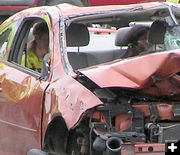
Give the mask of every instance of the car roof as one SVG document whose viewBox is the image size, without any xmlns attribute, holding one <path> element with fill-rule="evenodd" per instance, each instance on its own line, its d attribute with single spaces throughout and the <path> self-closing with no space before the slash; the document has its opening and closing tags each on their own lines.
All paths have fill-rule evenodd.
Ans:
<svg viewBox="0 0 180 155">
<path fill-rule="evenodd" d="M 59 18 L 70 19 L 72 19 L 78 17 L 83 18 L 81 19 L 85 21 L 83 17 L 90 15 L 94 15 L 90 17 L 94 18 L 95 15 L 97 20 L 97 21 L 101 19 L 101 15 L 108 16 L 114 16 L 118 15 L 120 17 L 118 14 L 121 12 L 123 17 L 127 17 L 122 20 L 127 20 L 127 23 L 133 19 L 138 21 L 139 20 L 143 21 L 145 19 L 150 18 L 153 16 L 160 15 L 160 16 L 167 12 L 168 11 L 168 7 L 172 5 L 176 7 L 173 8 L 177 8 L 179 5 L 174 4 L 170 3 L 171 4 L 164 2 L 152 2 L 150 3 L 143 3 L 127 5 L 116 5 L 88 7 L 79 7 L 68 4 L 61 4 L 54 6 L 45 6 L 30 8 L 22 11 L 18 13 L 22 18 L 30 16 L 37 15 L 42 16 L 40 15 L 47 13 L 54 18 L 53 19 L 59 20 Z M 15 20 L 17 18 L 21 18 L 18 16 L 12 16 L 9 20 L 5 21 Z M 174 12 L 178 14 L 179 18 L 180 16 L 179 9 L 176 10 L 179 10 Z M 119 25 L 119 27 L 126 26 L 124 25 Z M 87 24 L 89 21 L 89 19 L 87 19 Z M 143 16 L 142 14 L 143 11 Z"/>
<path fill-rule="evenodd" d="M 112 5 L 100 6 L 82 7 L 74 6 L 69 4 L 63 3 L 65 4 L 61 4 L 54 6 L 44 6 L 31 8 L 18 12 L 25 16 L 28 14 L 32 14 L 32 12 L 36 14 L 44 12 L 49 12 L 50 14 L 55 11 L 60 11 L 61 17 L 66 16 L 72 17 L 76 16 L 80 16 L 83 14 L 87 14 L 100 13 L 109 12 L 122 11 L 126 11 L 147 10 L 155 8 L 167 8 L 169 4 L 170 3 L 162 2 L 152 2 L 148 3 L 142 3 L 126 5 Z M 178 6 L 179 5 L 173 4 L 171 3 L 170 5 Z"/>
<path fill-rule="evenodd" d="M 63 16 L 69 16 L 85 14 L 91 13 L 111 11 L 117 11 L 115 10 L 119 11 L 122 10 L 135 8 L 138 9 L 138 8 L 141 9 L 148 9 L 150 8 L 164 6 L 164 8 L 167 4 L 168 3 L 156 2 L 152 2 L 150 3 L 141 3 L 137 4 L 123 5 L 113 5 L 99 6 L 91 7 L 93 6 L 89 7 L 79 7 L 67 4 L 60 4 L 56 6 L 61 10 L 62 17 Z"/>
<path fill-rule="evenodd" d="M 85 24 L 92 20 L 92 24 L 95 19 L 98 25 L 99 24 L 103 24 L 103 20 L 106 19 L 106 21 L 109 21 L 109 24 L 112 25 L 112 20 L 114 17 L 117 23 L 115 23 L 118 28 L 126 26 L 131 22 L 134 21 L 153 21 L 156 19 L 164 18 L 165 16 L 169 16 L 169 9 L 170 7 L 173 12 L 173 14 L 177 17 L 175 18 L 180 18 L 180 12 L 179 5 L 173 4 L 174 3 L 160 2 L 153 2 L 149 3 L 144 3 L 128 5 L 117 5 L 89 7 L 79 7 L 66 4 L 67 5 L 63 4 L 57 5 L 57 8 L 59 8 L 61 16 L 65 19 L 72 19 L 71 22 L 73 21 L 82 22 Z"/>
</svg>

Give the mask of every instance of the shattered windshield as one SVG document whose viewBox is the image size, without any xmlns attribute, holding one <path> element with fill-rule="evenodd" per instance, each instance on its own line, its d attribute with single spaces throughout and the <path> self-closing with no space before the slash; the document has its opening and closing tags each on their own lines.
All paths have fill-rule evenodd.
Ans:
<svg viewBox="0 0 180 155">
<path fill-rule="evenodd" d="M 165 35 L 165 41 L 164 39 L 165 43 L 165 49 L 168 50 L 176 49 L 180 48 L 180 26 L 175 26 L 171 27 L 167 27 L 167 29 Z"/>
</svg>

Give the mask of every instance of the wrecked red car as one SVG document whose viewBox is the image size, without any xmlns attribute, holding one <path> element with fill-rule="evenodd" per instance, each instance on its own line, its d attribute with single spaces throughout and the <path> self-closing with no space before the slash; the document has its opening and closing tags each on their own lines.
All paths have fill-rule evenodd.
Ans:
<svg viewBox="0 0 180 155">
<path fill-rule="evenodd" d="M 153 155 L 154 154 L 165 154 L 165 142 L 176 142 L 180 140 L 180 79 L 179 75 L 180 69 L 180 41 L 179 37 L 180 29 L 179 23 L 180 17 L 180 9 L 178 5 L 157 2 L 157 3 L 93 7 L 79 7 L 62 4 L 57 6 L 33 8 L 25 10 L 7 19 L 0 27 L 0 147 L 0 154 L 12 154 L 23 155 L 63 153 L 70 155 L 102 155 L 137 154 L 141 153 Z M 49 52 L 42 64 L 41 70 L 37 72 L 25 66 L 21 65 L 22 58 L 28 56 L 27 45 L 29 41 L 33 39 L 32 34 L 33 25 L 40 22 L 44 22 L 48 25 L 49 35 Z M 127 50 L 129 43 L 126 38 L 127 34 L 135 25 L 146 25 L 149 27 L 148 40 L 152 45 L 151 51 L 146 51 L 142 54 L 124 58 L 122 56 Z M 108 25 L 108 29 L 103 28 Z"/>
</svg>

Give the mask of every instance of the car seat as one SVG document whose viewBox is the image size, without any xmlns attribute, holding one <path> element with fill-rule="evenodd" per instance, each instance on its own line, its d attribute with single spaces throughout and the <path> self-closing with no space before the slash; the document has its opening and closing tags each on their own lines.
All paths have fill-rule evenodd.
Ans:
<svg viewBox="0 0 180 155">
<path fill-rule="evenodd" d="M 74 70 L 86 67 L 88 67 L 87 54 L 79 52 L 79 48 L 82 46 L 85 46 L 89 44 L 90 37 L 89 32 L 87 26 L 86 26 L 83 24 L 71 23 L 69 27 L 67 28 L 66 33 L 66 41 L 67 47 L 77 47 L 78 49 L 78 51 L 67 51 L 69 61 L 72 66 Z"/>
<path fill-rule="evenodd" d="M 157 20 L 153 22 L 150 28 L 148 40 L 151 44 L 155 45 L 155 51 L 160 50 L 163 50 L 164 48 L 165 47 L 161 47 L 159 46 L 159 50 L 158 48 L 157 45 L 159 45 L 161 45 L 159 44 L 164 45 L 164 40 L 166 29 L 165 22 L 163 21 Z"/>
<path fill-rule="evenodd" d="M 71 23 L 69 27 L 67 28 L 66 33 L 67 46 L 70 47 L 76 47 L 85 46 L 89 44 L 90 37 L 88 29 L 84 24 Z"/>
<path fill-rule="evenodd" d="M 133 27 L 122 27 L 124 28 L 119 28 L 116 34 L 115 39 L 115 46 L 119 46 L 120 48 L 120 52 L 119 50 L 120 55 L 119 58 L 122 58 L 127 50 L 128 44 L 127 35 L 131 29 Z"/>
<path fill-rule="evenodd" d="M 131 29 L 133 27 L 122 27 L 124 28 L 119 28 L 116 34 L 115 39 L 115 46 L 121 46 L 119 47 L 128 46 L 128 41 L 126 37 L 128 33 Z"/>
</svg>

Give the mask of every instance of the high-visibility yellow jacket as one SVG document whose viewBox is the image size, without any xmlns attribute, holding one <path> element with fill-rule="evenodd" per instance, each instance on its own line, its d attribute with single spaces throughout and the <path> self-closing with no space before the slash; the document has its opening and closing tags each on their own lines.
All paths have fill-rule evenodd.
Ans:
<svg viewBox="0 0 180 155">
<path fill-rule="evenodd" d="M 25 55 L 22 56 L 22 58 L 21 65 L 31 69 L 38 72 L 41 72 L 42 64 L 42 60 L 41 60 L 35 55 L 33 51 L 29 51 L 27 55 L 26 66 L 25 65 Z"/>
</svg>

